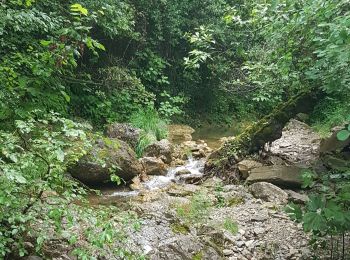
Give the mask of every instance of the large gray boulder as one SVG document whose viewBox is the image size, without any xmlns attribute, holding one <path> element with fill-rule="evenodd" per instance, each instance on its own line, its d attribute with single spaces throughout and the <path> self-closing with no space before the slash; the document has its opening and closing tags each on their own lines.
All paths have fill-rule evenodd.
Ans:
<svg viewBox="0 0 350 260">
<path fill-rule="evenodd" d="M 286 204 L 288 201 L 288 194 L 280 188 L 270 183 L 264 182 L 253 183 L 249 188 L 250 192 L 252 193 L 255 198 L 259 198 L 265 201 L 269 202 L 273 202 L 279 204 Z"/>
<path fill-rule="evenodd" d="M 114 123 L 107 126 L 105 132 L 106 136 L 110 138 L 116 138 L 125 142 L 132 146 L 134 148 L 136 148 L 136 146 L 140 137 L 141 131 L 141 129 L 133 127 L 133 126 L 127 123 Z"/>
<path fill-rule="evenodd" d="M 173 148 L 172 144 L 166 139 L 163 139 L 152 144 L 147 147 L 146 148 L 144 152 L 145 157 L 153 157 L 162 158 L 162 159 L 165 163 L 170 164 L 172 160 L 172 156 Z"/>
<path fill-rule="evenodd" d="M 167 167 L 165 163 L 160 159 L 155 157 L 144 157 L 139 160 L 143 166 L 145 171 L 147 175 L 166 175 L 167 173 Z"/>
<path fill-rule="evenodd" d="M 134 177 L 142 173 L 143 169 L 141 163 L 137 160 L 135 152 L 132 149 L 126 142 L 116 139 L 108 138 L 104 138 L 96 141 L 89 153 L 83 157 L 74 165 L 68 170 L 74 178 L 76 178 L 84 183 L 91 185 L 95 185 L 111 181 L 110 180 L 111 168 L 117 169 L 111 171 L 127 182 Z"/>
<path fill-rule="evenodd" d="M 247 179 L 247 183 L 264 182 L 268 182 L 279 186 L 288 187 L 301 187 L 302 183 L 301 175 L 303 171 L 303 169 L 293 166 L 273 165 L 275 166 L 265 166 L 252 169 L 248 178 Z"/>
</svg>

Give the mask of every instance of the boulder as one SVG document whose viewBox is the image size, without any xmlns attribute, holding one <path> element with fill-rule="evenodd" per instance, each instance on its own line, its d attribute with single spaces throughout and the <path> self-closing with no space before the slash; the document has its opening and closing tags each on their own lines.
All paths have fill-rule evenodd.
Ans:
<svg viewBox="0 0 350 260">
<path fill-rule="evenodd" d="M 173 143 L 180 143 L 186 141 L 191 141 L 192 139 L 192 133 L 196 132 L 195 131 L 193 128 L 187 125 L 176 124 L 174 125 L 169 125 L 168 128 L 168 136 L 169 140 Z"/>
<path fill-rule="evenodd" d="M 319 159 L 321 139 L 319 135 L 310 127 L 306 124 L 302 122 L 293 119 L 282 129 L 282 137 L 278 139 L 273 142 L 266 148 L 272 156 L 277 156 L 283 159 L 290 164 L 302 167 L 309 167 L 314 165 Z"/>
<path fill-rule="evenodd" d="M 144 157 L 140 159 L 141 164 L 142 164 L 147 175 L 166 175 L 167 173 L 167 167 L 163 161 L 159 158 L 153 157 Z"/>
<path fill-rule="evenodd" d="M 163 139 L 152 144 L 147 147 L 146 148 L 144 153 L 146 157 L 155 157 L 159 158 L 163 156 L 164 160 L 165 163 L 170 164 L 172 160 L 172 156 L 173 148 L 171 144 L 167 139 Z"/>
<path fill-rule="evenodd" d="M 299 187 L 302 185 L 302 181 L 301 176 L 303 169 L 293 166 L 273 165 L 275 166 L 265 166 L 252 169 L 250 174 L 247 180 L 248 183 L 263 182 L 268 182 L 279 186 L 288 187 Z"/>
<path fill-rule="evenodd" d="M 109 138 L 104 138 L 96 141 L 91 150 L 74 165 L 68 170 L 74 178 L 76 178 L 84 183 L 91 185 L 95 185 L 111 181 L 110 180 L 110 169 L 117 167 L 114 173 L 124 180 L 129 181 L 134 177 L 142 173 L 142 164 L 137 160 L 135 152 L 131 148 L 126 142 L 117 139 Z"/>
<path fill-rule="evenodd" d="M 288 194 L 280 188 L 270 183 L 264 182 L 259 182 L 252 184 L 249 188 L 250 192 L 252 193 L 255 198 L 258 198 L 268 202 L 272 202 L 280 204 L 286 204 L 288 201 Z"/>
<path fill-rule="evenodd" d="M 255 168 L 262 167 L 263 165 L 259 162 L 252 160 L 244 160 L 240 162 L 239 162 L 237 166 L 241 174 L 242 179 L 247 179 L 251 170 Z"/>
<path fill-rule="evenodd" d="M 141 129 L 133 127 L 132 125 L 125 123 L 114 123 L 107 126 L 105 132 L 106 136 L 110 138 L 116 138 L 125 142 L 132 146 L 134 148 L 136 148 L 136 146 L 140 137 L 141 131 Z"/>
</svg>

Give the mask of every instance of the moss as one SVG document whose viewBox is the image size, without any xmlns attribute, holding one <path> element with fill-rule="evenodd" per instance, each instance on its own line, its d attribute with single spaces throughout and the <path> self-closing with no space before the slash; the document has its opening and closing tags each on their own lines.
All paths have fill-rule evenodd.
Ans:
<svg viewBox="0 0 350 260">
<path fill-rule="evenodd" d="M 185 225 L 178 222 L 174 223 L 172 223 L 170 227 L 171 227 L 171 229 L 174 233 L 181 234 L 188 234 L 190 231 L 188 227 L 188 226 Z"/>
</svg>

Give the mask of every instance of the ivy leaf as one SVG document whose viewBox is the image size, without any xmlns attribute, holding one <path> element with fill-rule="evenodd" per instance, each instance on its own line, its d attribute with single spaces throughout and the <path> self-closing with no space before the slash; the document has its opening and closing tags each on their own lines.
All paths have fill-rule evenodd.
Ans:
<svg viewBox="0 0 350 260">
<path fill-rule="evenodd" d="M 343 141 L 347 140 L 350 136 L 350 131 L 346 130 L 342 130 L 337 133 L 337 138 L 339 141 Z"/>
</svg>

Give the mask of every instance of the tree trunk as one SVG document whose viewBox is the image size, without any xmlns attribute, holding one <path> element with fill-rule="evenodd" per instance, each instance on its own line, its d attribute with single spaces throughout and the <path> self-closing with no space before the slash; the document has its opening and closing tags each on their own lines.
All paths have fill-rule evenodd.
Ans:
<svg viewBox="0 0 350 260">
<path fill-rule="evenodd" d="M 319 93 L 320 92 L 312 90 L 303 91 L 294 96 L 286 102 L 274 109 L 271 113 L 247 128 L 239 135 L 234 139 L 227 142 L 220 148 L 212 153 L 205 164 L 205 176 L 217 176 L 227 180 L 234 181 L 238 179 L 238 173 L 235 164 L 241 160 L 241 158 L 253 153 L 258 152 L 266 143 L 271 142 L 281 137 L 283 128 L 288 122 L 292 118 L 297 114 L 309 112 L 313 109 L 318 99 Z"/>
</svg>

